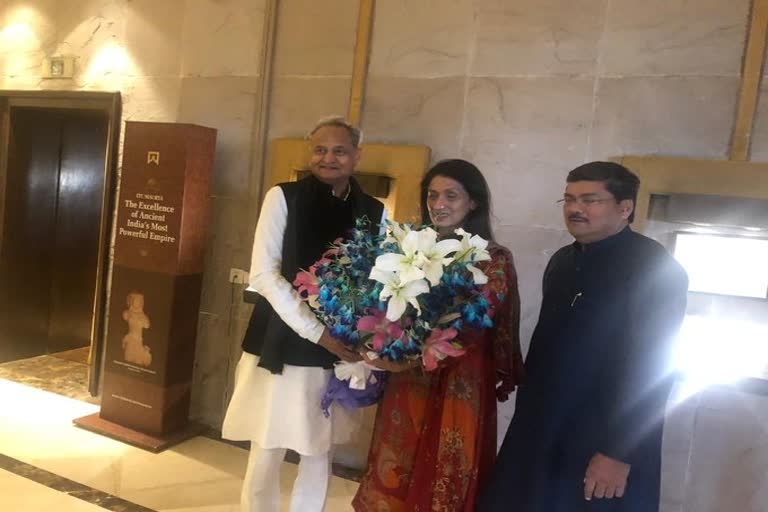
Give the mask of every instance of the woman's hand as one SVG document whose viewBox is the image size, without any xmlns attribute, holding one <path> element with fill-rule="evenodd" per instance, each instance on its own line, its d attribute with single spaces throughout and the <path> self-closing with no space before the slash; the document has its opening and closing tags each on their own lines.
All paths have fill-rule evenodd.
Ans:
<svg viewBox="0 0 768 512">
<path fill-rule="evenodd" d="M 373 359 L 367 356 L 364 352 L 362 355 L 364 361 L 371 365 L 383 370 L 396 373 L 412 370 L 420 366 L 420 360 L 408 360 L 400 362 L 395 362 L 382 358 Z"/>
</svg>

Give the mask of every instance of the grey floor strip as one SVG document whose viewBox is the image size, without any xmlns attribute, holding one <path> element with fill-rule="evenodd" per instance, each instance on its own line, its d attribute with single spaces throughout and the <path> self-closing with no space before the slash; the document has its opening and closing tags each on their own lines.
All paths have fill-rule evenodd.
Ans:
<svg viewBox="0 0 768 512">
<path fill-rule="evenodd" d="M 0 469 L 5 470 L 81 500 L 114 512 L 157 512 L 152 509 L 135 504 L 113 495 L 92 488 L 13 458 L 0 454 Z"/>
</svg>

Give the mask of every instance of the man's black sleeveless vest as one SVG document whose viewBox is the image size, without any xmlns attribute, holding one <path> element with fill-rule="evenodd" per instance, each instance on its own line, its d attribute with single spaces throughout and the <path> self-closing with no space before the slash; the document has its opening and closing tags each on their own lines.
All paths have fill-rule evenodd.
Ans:
<svg viewBox="0 0 768 512">
<path fill-rule="evenodd" d="M 287 281 L 292 283 L 300 269 L 306 269 L 320 258 L 334 240 L 340 237 L 347 238 L 358 217 L 368 217 L 371 231 L 378 233 L 378 224 L 383 214 L 383 204 L 362 191 L 354 179 L 350 180 L 350 194 L 346 201 L 333 197 L 330 187 L 311 175 L 299 181 L 279 184 L 284 194 L 287 207 L 287 220 L 283 243 L 281 274 Z M 275 312 L 267 300 L 259 296 L 255 304 L 242 346 L 244 351 L 261 357 L 258 365 L 275 373 L 282 373 L 283 365 L 289 365 L 331 368 L 338 359 L 320 346 L 298 335 Z"/>
</svg>

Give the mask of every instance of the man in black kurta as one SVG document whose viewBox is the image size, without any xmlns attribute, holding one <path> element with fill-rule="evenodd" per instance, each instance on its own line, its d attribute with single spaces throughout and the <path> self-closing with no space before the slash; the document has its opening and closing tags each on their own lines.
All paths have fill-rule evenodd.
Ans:
<svg viewBox="0 0 768 512">
<path fill-rule="evenodd" d="M 607 511 L 616 512 L 657 512 L 659 505 L 661 448 L 665 406 L 672 382 L 670 359 L 672 345 L 686 308 L 687 275 L 660 244 L 630 229 L 639 182 L 637 177 L 619 164 L 594 161 L 571 171 L 562 204 L 566 225 L 576 242 L 557 251 L 544 271 L 542 307 L 525 365 L 526 378 L 518 390 L 515 413 L 501 449 L 491 482 L 484 493 L 480 511 L 547 512 Z"/>
</svg>

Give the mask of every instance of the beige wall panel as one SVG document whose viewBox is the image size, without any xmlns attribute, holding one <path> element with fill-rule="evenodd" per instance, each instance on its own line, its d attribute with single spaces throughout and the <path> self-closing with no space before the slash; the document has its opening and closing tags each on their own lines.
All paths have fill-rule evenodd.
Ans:
<svg viewBox="0 0 768 512">
<path fill-rule="evenodd" d="M 471 50 L 473 6 L 473 0 L 427 0 L 419 1 L 397 0 L 379 1 L 375 2 L 375 14 L 370 69 L 372 75 L 419 77 L 434 77 L 462 75 L 466 73 Z"/>
<path fill-rule="evenodd" d="M 123 108 L 123 121 L 135 120 L 140 121 L 175 122 L 177 118 L 182 85 L 182 80 L 177 76 L 169 76 L 147 77 L 142 76 L 131 79 L 121 89 Z"/>
<path fill-rule="evenodd" d="M 685 156 L 721 159 L 727 156 L 729 141 L 735 115 L 735 107 L 740 79 L 733 77 L 664 78 L 658 77 L 636 77 L 621 79 L 601 79 L 596 100 L 597 108 L 595 121 L 591 137 L 591 159 L 603 159 L 627 154 Z"/>
<path fill-rule="evenodd" d="M 279 5 L 276 48 L 275 73 L 279 75 L 301 75 L 328 76 L 351 75 L 357 22 L 358 0 L 280 0 Z"/>
<path fill-rule="evenodd" d="M 149 76 L 167 76 L 178 77 L 181 71 L 182 57 L 182 34 L 184 19 L 185 0 L 132 0 L 129 8 L 125 10 L 125 44 L 127 52 L 136 60 L 137 74 Z M 144 57 L 137 61 L 138 56 Z"/>
<path fill-rule="evenodd" d="M 229 278 L 229 270 L 234 267 L 246 269 L 250 268 L 252 243 L 255 227 L 245 222 L 251 204 L 248 198 L 216 196 L 211 198 L 210 235 L 206 252 L 205 271 L 203 278 L 203 287 L 200 310 L 204 312 L 228 318 L 233 293 Z M 235 303 L 239 302 L 241 294 L 235 293 Z"/>
<path fill-rule="evenodd" d="M 601 73 L 612 75 L 718 75 L 739 76 L 749 11 L 750 0 L 651 0 L 640 2 L 633 0 L 611 0 L 601 47 Z"/>
<path fill-rule="evenodd" d="M 264 18 L 265 0 L 187 0 L 184 22 L 182 74 L 186 76 L 253 76 L 258 74 L 260 59 Z"/>
<path fill-rule="evenodd" d="M 465 152 L 483 158 L 482 152 L 472 148 L 480 148 L 484 145 L 503 147 L 504 153 L 493 156 L 500 162 L 511 165 L 524 167 L 533 163 L 543 163 L 555 166 L 583 160 L 589 133 L 589 123 L 592 113 L 592 100 L 593 80 L 555 77 L 537 78 L 475 78 L 471 80 L 467 104 L 464 143 Z"/>
<path fill-rule="evenodd" d="M 227 338 L 227 318 L 202 312 L 198 318 L 198 325 L 195 364 L 192 385 L 192 401 L 190 413 L 191 418 L 202 418 L 219 428 L 226 409 L 226 396 L 228 369 L 232 355 L 224 342 Z"/>
<path fill-rule="evenodd" d="M 598 44 L 602 32 L 606 0 L 477 0 L 476 4 L 477 14 L 477 35 L 476 50 L 471 74 L 483 76 L 573 74 L 594 74 L 597 62 Z"/>
<path fill-rule="evenodd" d="M 320 118 L 330 115 L 345 116 L 351 81 L 349 77 L 329 77 L 321 78 L 299 77 L 276 77 L 272 98 L 269 133 L 269 139 L 288 136 L 297 137 L 304 137 Z"/>
<path fill-rule="evenodd" d="M 593 80 L 555 77 L 541 78 L 472 78 L 467 108 L 462 154 L 481 168 L 494 192 L 494 214 L 504 224 L 543 226 L 558 228 L 562 227 L 558 211 L 553 202 L 562 195 L 562 183 L 566 172 L 583 161 L 586 154 L 592 105 Z"/>
<path fill-rule="evenodd" d="M 402 144 L 424 144 L 432 148 L 432 161 L 457 157 L 460 151 L 459 145 L 461 129 L 464 98 L 465 77 L 427 79 L 384 77 L 370 77 L 362 122 L 367 142 Z"/>
</svg>

